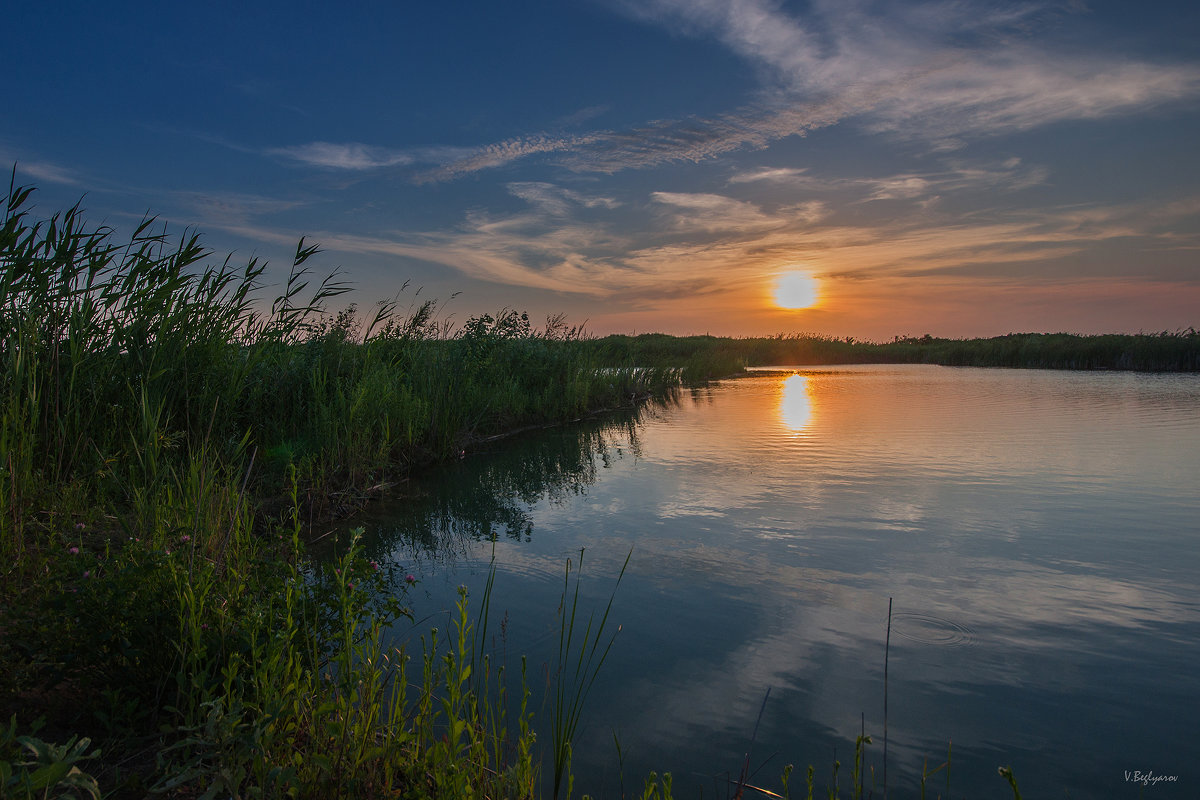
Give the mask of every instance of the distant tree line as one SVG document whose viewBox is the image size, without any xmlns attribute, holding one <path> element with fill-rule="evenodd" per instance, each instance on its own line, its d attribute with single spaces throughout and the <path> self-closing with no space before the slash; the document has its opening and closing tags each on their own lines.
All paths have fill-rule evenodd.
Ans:
<svg viewBox="0 0 1200 800">
<path fill-rule="evenodd" d="M 936 338 L 928 334 L 918 337 L 899 337 L 884 343 L 816 335 L 782 334 L 770 337 L 727 338 L 708 336 L 675 337 L 664 334 L 612 335 L 590 341 L 600 361 L 609 365 L 676 366 L 692 379 L 714 378 L 737 373 L 746 367 L 780 365 L 819 365 L 879 363 L 920 363 L 961 366 L 1086 370 L 1160 371 L 1165 372 L 1200 371 L 1200 334 L 1193 327 L 1182 331 L 1157 333 L 1082 335 L 1063 333 L 1015 333 L 990 338 L 968 339 Z"/>
</svg>

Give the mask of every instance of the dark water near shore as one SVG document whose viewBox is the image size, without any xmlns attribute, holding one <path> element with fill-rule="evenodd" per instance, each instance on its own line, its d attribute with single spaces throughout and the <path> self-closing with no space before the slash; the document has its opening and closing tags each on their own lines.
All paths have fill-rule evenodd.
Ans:
<svg viewBox="0 0 1200 800">
<path fill-rule="evenodd" d="M 575 752 L 576 793 L 618 797 L 621 786 L 614 732 L 624 753 L 625 788 L 638 788 L 649 770 L 672 771 L 678 797 L 726 797 L 726 779 L 736 777 L 769 688 L 752 755 L 754 783 L 776 789 L 783 764 L 795 763 L 794 794 L 811 762 L 823 786 L 837 757 L 844 791 L 860 725 L 875 738 L 867 756 L 881 782 L 885 644 L 889 598 L 894 599 L 888 673 L 888 777 L 895 796 L 916 796 L 922 764 L 940 765 L 953 741 L 952 796 L 1003 797 L 1008 790 L 996 767 L 1011 764 L 1026 796 L 1135 797 L 1134 772 L 1176 778 L 1145 787 L 1145 797 L 1200 797 L 1195 728 L 1200 695 L 1200 376 L 870 366 L 808 369 L 736 380 L 681 394 L 676 404 L 508 439 L 409 485 L 409 495 L 379 503 L 363 520 L 372 557 L 396 561 L 420 580 L 412 599 L 421 614 L 451 607 L 459 583 L 479 597 L 494 548 L 497 572 L 493 619 L 508 616 L 495 653 L 515 667 L 526 652 L 537 700 L 558 644 L 554 623 L 565 561 L 585 549 L 582 586 L 587 607 L 602 610 L 626 555 L 633 554 L 611 614 L 622 629 L 588 700 Z M 947 794 L 941 772 L 928 795 Z M 549 716 L 537 726 L 549 742 Z"/>
</svg>

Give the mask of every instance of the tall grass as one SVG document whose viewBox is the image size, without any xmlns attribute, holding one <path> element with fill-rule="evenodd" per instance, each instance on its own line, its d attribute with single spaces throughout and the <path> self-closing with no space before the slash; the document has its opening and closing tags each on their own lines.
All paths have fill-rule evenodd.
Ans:
<svg viewBox="0 0 1200 800">
<path fill-rule="evenodd" d="M 413 796 L 530 796 L 536 782 L 531 723 L 523 700 L 514 719 L 496 695 L 502 678 L 475 660 L 465 596 L 449 633 L 430 632 L 419 680 L 408 675 L 408 656 L 385 646 L 385 626 L 407 614 L 402 582 L 362 556 L 356 540 L 328 570 L 306 558 L 301 533 L 309 519 L 354 510 L 373 489 L 419 465 L 455 456 L 475 442 L 519 427 L 576 419 L 600 408 L 630 405 L 678 380 L 669 371 L 600 370 L 581 332 L 552 317 L 542 329 L 514 310 L 476 317 L 452 332 L 431 301 L 400 309 L 398 299 L 380 304 L 368 315 L 327 307 L 349 288 L 338 272 L 318 281 L 309 270 L 319 248 L 300 240 L 287 278 L 267 301 L 266 264 L 253 259 L 241 266 L 214 259 L 193 230 L 174 237 L 152 217 L 123 239 L 111 228 L 89 226 L 80 207 L 34 220 L 30 188 L 17 186 L 13 171 L 0 229 L 0 711 L 46 715 L 60 742 L 79 731 L 104 744 L 103 779 L 134 796 L 147 790 L 229 796 L 370 796 L 399 787 Z"/>
</svg>

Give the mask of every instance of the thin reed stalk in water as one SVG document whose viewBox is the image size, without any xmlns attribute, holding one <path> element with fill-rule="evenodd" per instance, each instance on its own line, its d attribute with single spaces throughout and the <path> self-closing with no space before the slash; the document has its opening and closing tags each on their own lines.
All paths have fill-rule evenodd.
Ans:
<svg viewBox="0 0 1200 800">
<path fill-rule="evenodd" d="M 771 691 L 770 687 L 768 687 L 761 705 L 752 734 L 750 744 L 745 755 L 734 796 L 736 800 L 741 799 L 749 777 L 751 755 L 763 714 Z"/>
<path fill-rule="evenodd" d="M 888 662 L 890 651 L 890 637 L 892 618 L 892 608 L 893 598 L 889 597 L 889 606 L 886 638 L 885 643 L 884 697 L 883 740 L 883 790 L 885 800 L 888 796 L 887 765 L 888 743 L 887 723 L 888 719 Z"/>
<path fill-rule="evenodd" d="M 564 589 L 560 605 L 560 628 L 558 662 L 556 681 L 553 731 L 554 735 L 553 748 L 554 770 L 553 797 L 558 798 L 562 789 L 563 778 L 569 774 L 572 741 L 581 716 L 583 703 L 620 629 L 613 633 L 602 651 L 600 647 L 602 637 L 616 593 L 632 556 L 630 550 L 621 569 L 605 610 L 594 630 L 594 614 L 589 616 L 578 646 L 578 654 L 574 656 L 576 619 L 579 602 L 579 574 L 572 592 L 570 584 L 571 565 L 568 559 L 564 580 Z M 582 570 L 583 552 L 581 548 L 579 564 Z M 566 604 L 571 593 L 569 610 Z"/>
</svg>

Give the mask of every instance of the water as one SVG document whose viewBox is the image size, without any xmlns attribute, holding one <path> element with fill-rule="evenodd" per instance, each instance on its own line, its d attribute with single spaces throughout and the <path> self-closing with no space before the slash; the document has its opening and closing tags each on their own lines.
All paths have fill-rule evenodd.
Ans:
<svg viewBox="0 0 1200 800">
<path fill-rule="evenodd" d="M 783 764 L 796 763 L 793 790 L 813 763 L 819 788 L 830 783 L 834 758 L 842 761 L 841 788 L 847 790 L 855 737 L 865 728 L 877 788 L 882 783 L 885 655 L 889 601 L 893 604 L 887 680 L 888 780 L 893 796 L 917 796 L 922 767 L 942 764 L 952 743 L 951 795 L 1000 798 L 1008 791 L 996 768 L 1011 764 L 1026 796 L 1136 797 L 1135 773 L 1176 778 L 1145 787 L 1146 797 L 1192 797 L 1200 793 L 1193 729 L 1200 696 L 1200 440 L 1200 376 L 867 366 L 764 374 L 683 393 L 676 404 L 505 440 L 421 480 L 364 517 L 372 557 L 394 559 L 420 580 L 413 598 L 419 611 L 449 608 L 459 583 L 478 595 L 494 551 L 497 571 L 494 619 L 508 615 L 494 652 L 514 665 L 527 652 L 537 699 L 558 646 L 554 618 L 566 561 L 583 555 L 583 600 L 601 612 L 628 553 L 633 555 L 611 612 L 622 631 L 590 695 L 576 746 L 577 788 L 605 798 L 636 787 L 650 770 L 673 772 L 679 797 L 726 797 L 755 732 L 751 782 L 776 790 Z M 946 795 L 944 770 L 930 780 L 929 796 Z"/>
</svg>

